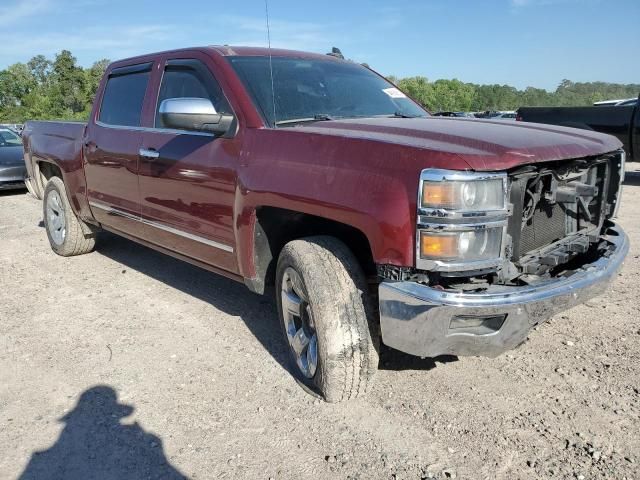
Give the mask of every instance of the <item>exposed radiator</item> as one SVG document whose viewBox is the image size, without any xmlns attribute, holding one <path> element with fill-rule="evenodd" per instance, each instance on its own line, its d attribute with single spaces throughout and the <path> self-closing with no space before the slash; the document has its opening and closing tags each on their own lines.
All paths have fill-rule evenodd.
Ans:
<svg viewBox="0 0 640 480">
<path fill-rule="evenodd" d="M 559 204 L 549 205 L 546 201 L 542 200 L 535 209 L 532 217 L 524 226 L 520 238 L 518 258 L 524 254 L 531 251 L 542 247 L 563 238 L 567 235 L 567 224 L 564 210 Z"/>
</svg>

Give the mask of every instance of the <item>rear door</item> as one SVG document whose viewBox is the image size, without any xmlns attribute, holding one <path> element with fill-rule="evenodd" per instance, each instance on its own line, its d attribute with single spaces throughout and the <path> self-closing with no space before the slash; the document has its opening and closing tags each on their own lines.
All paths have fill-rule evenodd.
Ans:
<svg viewBox="0 0 640 480">
<path fill-rule="evenodd" d="M 95 121 L 89 123 L 84 145 L 85 169 L 90 207 L 96 219 L 105 225 L 120 231 L 141 237 L 143 227 L 140 221 L 140 208 L 138 178 L 139 160 L 139 152 L 143 137 L 142 114 L 148 92 L 153 62 L 114 68 L 108 75 Z"/>
<path fill-rule="evenodd" d="M 225 138 L 205 132 L 173 130 L 163 126 L 158 110 L 163 100 L 170 98 L 207 98 L 212 102 L 218 113 L 233 113 L 225 96 L 205 56 L 196 51 L 182 58 L 168 57 L 161 67 L 161 77 L 152 128 L 147 129 L 144 136 L 139 174 L 141 213 L 146 229 L 146 238 L 155 244 L 230 272 L 238 272 L 233 223 L 233 207 L 235 196 L 237 163 L 240 150 L 238 138 Z"/>
</svg>

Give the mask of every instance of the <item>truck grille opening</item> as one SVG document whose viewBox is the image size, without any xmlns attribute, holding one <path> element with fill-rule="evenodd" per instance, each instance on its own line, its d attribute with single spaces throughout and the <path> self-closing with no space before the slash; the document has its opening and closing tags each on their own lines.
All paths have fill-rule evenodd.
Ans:
<svg viewBox="0 0 640 480">
<path fill-rule="evenodd" d="M 510 200 L 513 206 L 513 214 L 509 219 L 508 232 L 511 241 L 508 255 L 521 272 L 531 274 L 542 274 L 588 250 L 591 243 L 597 240 L 608 210 L 607 201 L 609 197 L 610 175 L 615 160 L 613 156 L 596 159 L 584 159 L 538 167 L 529 167 L 510 175 L 511 185 Z"/>
</svg>

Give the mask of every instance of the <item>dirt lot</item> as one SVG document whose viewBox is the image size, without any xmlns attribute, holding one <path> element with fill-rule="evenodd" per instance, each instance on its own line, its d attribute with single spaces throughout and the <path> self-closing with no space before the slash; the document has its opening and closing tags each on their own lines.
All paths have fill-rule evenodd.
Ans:
<svg viewBox="0 0 640 480">
<path fill-rule="evenodd" d="M 424 360 L 384 351 L 377 383 L 368 398 L 339 406 L 322 403 L 304 393 L 284 368 L 285 354 L 272 301 L 252 294 L 242 286 L 109 234 L 103 236 L 95 253 L 65 260 L 51 252 L 41 222 L 41 203 L 21 192 L 0 195 L 0 478 L 60 478 L 63 466 L 69 478 L 250 478 L 254 479 L 283 478 L 527 478 L 640 478 L 640 193 L 640 177 L 628 178 L 620 220 L 634 242 L 625 268 L 609 294 L 558 316 L 532 333 L 526 345 L 496 359 L 471 358 Z"/>
</svg>

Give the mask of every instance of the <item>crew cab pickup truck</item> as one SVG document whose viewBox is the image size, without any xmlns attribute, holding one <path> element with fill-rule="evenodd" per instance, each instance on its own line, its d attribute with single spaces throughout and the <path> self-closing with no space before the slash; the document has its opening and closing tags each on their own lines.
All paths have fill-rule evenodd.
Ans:
<svg viewBox="0 0 640 480">
<path fill-rule="evenodd" d="M 623 147 L 627 154 L 627 161 L 640 161 L 640 96 L 638 101 L 632 102 L 624 102 L 624 105 L 604 105 L 581 107 L 522 107 L 518 109 L 516 119 L 520 121 L 564 126 L 606 133 L 615 136 L 623 143 Z"/>
<path fill-rule="evenodd" d="M 223 46 L 170 51 L 114 62 L 104 73 L 88 123 L 28 122 L 23 134 L 29 189 L 43 200 L 44 223 L 51 248 L 62 257 L 90 252 L 102 228 L 241 282 L 254 292 L 275 295 L 282 332 L 290 355 L 292 371 L 304 385 L 333 403 L 365 393 L 377 368 L 380 343 L 416 356 L 463 355 L 495 356 L 524 342 L 534 325 L 601 292 L 618 271 L 628 250 L 627 236 L 613 221 L 619 205 L 625 158 L 621 142 L 611 136 L 576 129 L 512 122 L 434 117 L 381 76 L 361 65 L 332 56 L 282 50 Z"/>
</svg>

